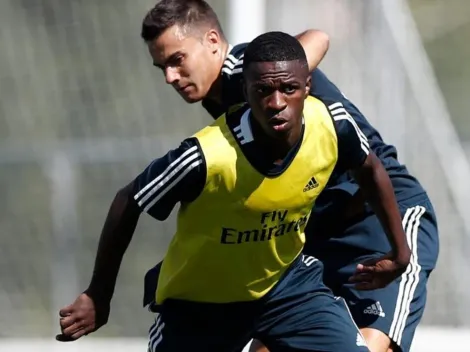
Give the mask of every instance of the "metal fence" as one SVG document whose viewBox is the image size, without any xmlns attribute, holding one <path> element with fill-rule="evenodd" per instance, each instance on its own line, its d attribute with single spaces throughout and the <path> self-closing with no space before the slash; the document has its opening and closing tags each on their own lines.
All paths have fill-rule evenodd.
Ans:
<svg viewBox="0 0 470 352">
<path fill-rule="evenodd" d="M 151 0 L 42 0 L 1 0 L 0 7 L 0 183 L 3 197 L 0 214 L 0 336 L 47 336 L 57 331 L 57 309 L 71 300 L 87 285 L 90 277 L 98 238 L 109 204 L 118 188 L 130 181 L 150 160 L 176 144 L 182 138 L 210 121 L 200 106 L 185 104 L 164 82 L 160 73 L 153 68 L 145 46 L 139 38 L 140 22 L 146 11 L 155 3 Z M 384 1 L 270 0 L 266 12 L 266 29 L 283 29 L 293 33 L 312 27 L 323 29 L 331 35 L 331 51 L 322 66 L 329 75 L 399 149 L 401 157 L 429 190 L 438 211 L 442 235 L 441 266 L 432 277 L 425 324 L 470 324 L 469 316 L 462 313 L 462 305 L 468 304 L 463 265 L 468 234 L 459 203 L 448 177 L 439 144 L 430 128 L 432 121 L 443 122 L 447 129 L 446 110 L 433 99 L 434 89 L 423 96 L 416 88 L 416 78 L 410 72 L 410 64 L 400 54 L 403 44 L 390 22 L 396 20 L 384 11 Z M 101 334 L 109 336 L 143 336 L 151 319 L 140 305 L 144 271 L 163 257 L 174 226 L 173 217 L 161 224 L 144 216 L 122 265 L 109 325 Z M 225 25 L 228 8 L 226 2 L 212 0 L 212 4 Z M 406 12 L 406 8 L 396 8 L 391 11 L 398 16 Z M 426 106 L 431 106 L 443 116 L 437 116 Z"/>
</svg>

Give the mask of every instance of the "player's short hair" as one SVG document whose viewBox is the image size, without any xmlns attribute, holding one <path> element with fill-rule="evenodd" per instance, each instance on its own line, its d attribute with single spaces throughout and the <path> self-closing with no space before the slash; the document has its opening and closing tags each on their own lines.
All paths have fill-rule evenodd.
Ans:
<svg viewBox="0 0 470 352">
<path fill-rule="evenodd" d="M 306 65 L 308 65 L 306 54 L 300 42 L 294 37 L 286 33 L 278 31 L 271 31 L 258 36 L 248 45 L 244 53 L 243 70 L 245 71 L 252 62 L 266 62 L 289 61 L 299 60 Z"/>
<path fill-rule="evenodd" d="M 222 39 L 225 39 L 220 23 L 216 14 L 209 4 L 203 0 L 160 0 L 147 14 L 142 22 L 141 36 L 144 41 L 150 42 L 156 39 L 167 29 L 175 25 L 183 27 L 190 30 L 197 26 L 207 26 L 217 30 Z"/>
</svg>

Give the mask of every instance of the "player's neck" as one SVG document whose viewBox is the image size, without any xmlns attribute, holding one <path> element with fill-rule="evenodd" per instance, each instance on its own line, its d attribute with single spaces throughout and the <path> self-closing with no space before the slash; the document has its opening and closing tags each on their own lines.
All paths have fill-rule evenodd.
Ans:
<svg viewBox="0 0 470 352">
<path fill-rule="evenodd" d="M 223 79 L 221 73 L 225 59 L 229 53 L 229 49 L 230 47 L 228 43 L 222 43 L 220 52 L 222 53 L 219 58 L 217 65 L 218 70 L 210 89 L 206 97 L 206 99 L 212 100 L 219 104 L 223 103 L 222 85 Z"/>
</svg>

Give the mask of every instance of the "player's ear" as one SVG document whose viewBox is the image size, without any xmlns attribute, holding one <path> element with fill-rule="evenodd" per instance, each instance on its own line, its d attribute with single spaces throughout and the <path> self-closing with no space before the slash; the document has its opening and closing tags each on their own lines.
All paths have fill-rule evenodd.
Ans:
<svg viewBox="0 0 470 352">
<path fill-rule="evenodd" d="M 310 91 L 312 84 L 311 75 L 309 75 L 306 81 L 305 92 L 305 98 L 306 98 L 310 95 Z"/>
<path fill-rule="evenodd" d="M 211 51 L 215 53 L 216 51 L 220 49 L 221 45 L 221 39 L 220 35 L 216 30 L 212 29 L 211 29 L 205 33 L 205 41 Z"/>
</svg>

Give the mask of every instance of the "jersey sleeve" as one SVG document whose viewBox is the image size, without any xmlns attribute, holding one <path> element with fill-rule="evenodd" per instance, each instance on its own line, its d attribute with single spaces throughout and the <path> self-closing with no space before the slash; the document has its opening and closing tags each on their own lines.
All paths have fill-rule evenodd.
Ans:
<svg viewBox="0 0 470 352">
<path fill-rule="evenodd" d="M 366 121 L 364 117 L 360 112 L 344 95 L 336 85 L 331 82 L 321 70 L 315 69 L 312 73 L 312 84 L 310 94 L 323 102 L 327 107 L 334 121 L 338 139 L 338 150 L 339 156 L 336 171 L 340 173 L 346 172 L 357 167 L 362 166 L 369 153 L 370 148 L 369 141 L 361 127 Z"/>
<path fill-rule="evenodd" d="M 337 170 L 341 172 L 346 172 L 362 166 L 369 154 L 369 144 L 366 137 L 354 120 L 344 107 L 341 101 L 328 105 L 328 109 L 334 121 L 338 143 L 338 157 Z"/>
<path fill-rule="evenodd" d="M 134 198 L 141 210 L 147 213 L 158 220 L 165 220 L 178 202 L 190 202 L 196 199 L 199 195 L 204 187 L 206 178 L 206 167 L 204 157 L 196 138 L 191 138 L 183 141 L 178 148 L 171 150 L 164 156 L 153 161 L 145 169 L 134 181 L 135 189 L 135 193 Z"/>
</svg>

